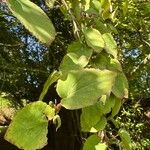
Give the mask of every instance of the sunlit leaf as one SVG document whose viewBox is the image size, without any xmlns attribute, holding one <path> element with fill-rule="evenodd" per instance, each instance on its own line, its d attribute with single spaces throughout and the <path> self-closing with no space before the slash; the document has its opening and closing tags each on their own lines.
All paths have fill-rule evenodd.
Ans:
<svg viewBox="0 0 150 150">
<path fill-rule="evenodd" d="M 109 63 L 108 69 L 114 71 L 118 72 L 122 72 L 122 67 L 120 63 L 117 59 L 110 59 L 110 65 Z"/>
<path fill-rule="evenodd" d="M 110 33 L 104 33 L 102 36 L 104 40 L 105 44 L 105 48 L 106 52 L 114 56 L 114 58 L 117 58 L 117 45 L 115 41 Z"/>
<path fill-rule="evenodd" d="M 112 9 L 111 0 L 100 0 L 101 2 L 101 6 L 103 9 L 102 15 L 104 19 L 108 19 L 110 17 Z"/>
<path fill-rule="evenodd" d="M 69 45 L 68 49 L 68 53 L 64 56 L 63 60 L 60 66 L 60 70 L 63 71 L 68 72 L 66 71 L 72 70 L 76 70 L 84 68 L 88 63 L 90 58 L 92 54 L 92 49 L 85 46 L 79 42 L 73 42 L 73 43 Z"/>
<path fill-rule="evenodd" d="M 48 120 L 46 117 L 46 115 L 51 116 L 51 119 L 53 115 L 54 117 L 54 109 L 49 106 L 45 103 L 40 101 L 36 102 L 34 102 L 25 106 L 25 107 L 17 112 L 12 121 L 5 135 L 5 139 L 11 143 L 16 145 L 18 148 L 27 150 L 31 150 L 40 149 L 46 145 L 47 143 L 47 138 L 48 128 L 47 130 L 48 124 Z M 50 108 L 51 109 L 53 110 L 50 111 Z"/>
<path fill-rule="evenodd" d="M 98 98 L 102 96 L 102 95 L 109 94 L 111 91 L 112 86 L 114 82 L 115 76 L 116 78 L 116 73 L 111 71 L 105 70 L 102 71 L 97 69 L 83 69 L 85 70 L 77 71 L 72 71 L 68 73 L 68 75 L 65 80 L 58 80 L 57 89 L 57 91 L 60 97 L 62 98 L 61 103 L 65 108 L 70 109 L 76 109 L 81 108 L 92 105 L 96 103 Z"/>
<path fill-rule="evenodd" d="M 104 41 L 100 32 L 97 30 L 93 28 L 87 28 L 89 29 L 84 29 L 83 33 L 84 32 L 86 42 L 88 46 L 92 48 L 97 52 L 101 52 L 102 50 L 103 47 L 104 49 Z"/>
<path fill-rule="evenodd" d="M 114 83 L 112 91 L 115 96 L 119 98 L 128 98 L 128 82 L 124 74 L 122 73 L 118 73 L 117 77 L 116 78 L 115 83 Z"/>
<path fill-rule="evenodd" d="M 36 5 L 30 1 L 28 0 L 7 0 L 8 7 L 9 7 L 12 12 L 14 16 L 16 16 L 27 29 L 42 42 L 47 44 L 47 45 L 51 44 L 51 42 L 55 39 L 55 35 L 56 35 L 55 29 L 52 23 L 48 17 L 41 8 Z"/>
<path fill-rule="evenodd" d="M 84 145 L 83 150 L 106 150 L 107 148 L 106 144 L 104 143 L 99 142 L 101 141 L 100 137 L 96 136 L 98 135 L 93 135 L 89 137 L 86 141 Z"/>
</svg>

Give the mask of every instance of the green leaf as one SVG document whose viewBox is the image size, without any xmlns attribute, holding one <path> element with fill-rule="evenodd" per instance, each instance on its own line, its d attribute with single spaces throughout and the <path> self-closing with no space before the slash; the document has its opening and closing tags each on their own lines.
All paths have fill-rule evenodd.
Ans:
<svg viewBox="0 0 150 150">
<path fill-rule="evenodd" d="M 92 129 L 97 131 L 97 132 L 104 129 L 107 124 L 107 120 L 106 117 L 102 116 L 97 124 L 95 125 L 94 126 Z"/>
<path fill-rule="evenodd" d="M 52 120 L 54 118 L 55 114 L 55 109 L 53 108 L 49 105 L 47 105 L 43 113 L 45 114 L 48 119 L 48 120 Z"/>
<path fill-rule="evenodd" d="M 104 143 L 100 143 L 97 145 L 95 145 L 95 149 L 98 150 L 107 150 L 107 145 Z"/>
<path fill-rule="evenodd" d="M 68 53 L 65 55 L 63 60 L 60 66 L 60 70 L 66 72 L 72 70 L 78 70 L 84 68 L 88 63 L 93 51 L 92 50 L 92 49 L 85 46 L 79 42 L 73 42 L 73 43 L 69 45 L 68 49 Z"/>
<path fill-rule="evenodd" d="M 117 58 L 117 45 L 114 39 L 111 34 L 112 33 L 104 33 L 102 36 L 104 40 L 105 44 L 105 48 L 106 52 L 114 56 L 114 58 Z"/>
<path fill-rule="evenodd" d="M 110 16 L 112 9 L 111 0 L 101 0 L 101 6 L 103 9 L 102 15 L 104 19 L 108 19 Z"/>
<path fill-rule="evenodd" d="M 42 42 L 48 44 L 46 45 L 50 45 L 53 40 L 55 39 L 55 35 L 56 35 L 55 29 L 52 23 L 48 17 L 41 8 L 36 5 L 30 1 L 28 0 L 7 0 L 7 4 L 9 8 L 12 12 L 14 16 L 16 16 L 27 29 L 37 38 Z"/>
<path fill-rule="evenodd" d="M 95 135 L 90 136 L 86 141 L 84 145 L 83 150 L 106 150 L 107 148 L 106 144 L 105 143 L 101 143 L 100 140 L 101 140 L 98 136 L 94 134 Z"/>
<path fill-rule="evenodd" d="M 101 2 L 100 4 L 99 0 L 94 0 L 92 1 L 91 2 L 91 7 L 92 7 L 96 10 L 97 10 L 99 14 L 100 14 L 102 10 L 101 6 Z"/>
<path fill-rule="evenodd" d="M 61 75 L 60 76 L 60 72 L 56 71 L 53 71 L 49 76 L 47 80 L 44 85 L 44 86 L 39 98 L 39 101 L 42 101 L 49 88 L 52 84 L 58 80 Z"/>
<path fill-rule="evenodd" d="M 120 138 L 121 136 L 121 140 L 122 142 L 121 143 L 125 149 L 126 150 L 131 150 L 132 149 L 132 145 L 131 140 L 129 133 L 125 130 L 124 129 L 120 129 L 119 132 L 118 131 Z"/>
<path fill-rule="evenodd" d="M 102 113 L 99 107 L 99 105 L 97 102 L 96 104 L 88 107 L 86 107 L 82 109 L 82 113 L 80 119 L 81 117 L 81 130 L 85 132 L 97 132 L 97 128 L 96 130 L 94 127 L 99 121 L 102 115 Z"/>
<path fill-rule="evenodd" d="M 118 74 L 115 80 L 115 83 L 114 83 L 112 91 L 115 96 L 119 98 L 128 98 L 128 82 L 124 74 L 122 73 L 118 73 Z"/>
<path fill-rule="evenodd" d="M 96 26 L 96 27 L 100 32 L 102 34 L 110 32 L 109 28 L 108 28 L 106 23 L 105 25 L 105 23 L 100 20 L 102 19 L 97 19 L 97 17 L 94 21 L 94 23 Z"/>
<path fill-rule="evenodd" d="M 30 150 L 40 149 L 46 145 L 47 143 L 47 138 L 48 128 L 47 130 L 48 125 L 48 121 L 45 114 L 45 109 L 46 109 L 48 105 L 46 103 L 39 101 L 38 102 L 34 102 L 25 106 L 25 107 L 17 112 L 13 119 L 13 120 L 9 126 L 9 127 L 5 135 L 5 139 L 16 146 L 21 149 Z M 53 114 L 54 115 L 53 111 L 52 111 L 51 118 Z"/>
<path fill-rule="evenodd" d="M 100 54 L 96 56 L 97 57 L 93 59 L 92 62 L 92 63 L 94 66 L 95 67 L 104 70 L 102 69 L 107 69 L 113 71 L 121 73 L 122 72 L 122 68 L 120 62 L 116 59 L 114 59 L 107 56 L 109 55 L 103 52 L 100 53 Z"/>
<path fill-rule="evenodd" d="M 111 111 L 115 104 L 115 97 L 112 95 L 108 97 L 105 95 L 104 94 L 101 98 L 99 103 L 101 111 L 103 114 L 107 114 L 107 113 L 111 112 Z"/>
<path fill-rule="evenodd" d="M 98 55 L 97 55 L 95 59 L 93 59 L 93 61 L 94 67 L 95 67 L 102 70 L 105 69 L 107 69 L 110 64 L 109 61 L 110 63 L 110 58 L 108 58 L 107 54 L 102 52 Z"/>
<path fill-rule="evenodd" d="M 109 63 L 108 69 L 114 71 L 118 72 L 122 72 L 122 67 L 120 63 L 117 59 L 110 59 L 110 65 Z"/>
<path fill-rule="evenodd" d="M 83 32 L 84 33 L 86 42 L 88 46 L 92 48 L 97 52 L 101 52 L 104 47 L 104 41 L 100 32 L 97 30 L 93 28 L 86 28 L 88 29 L 84 29 Z"/>
<path fill-rule="evenodd" d="M 45 0 L 46 5 L 51 9 L 52 8 L 53 8 L 55 1 L 56 0 Z"/>
<path fill-rule="evenodd" d="M 113 117 L 118 114 L 119 111 L 121 107 L 122 103 L 121 99 L 120 99 L 116 97 L 117 98 L 113 98 L 115 99 L 115 103 L 113 108 L 112 109 L 111 117 Z"/>
<path fill-rule="evenodd" d="M 102 71 L 97 69 L 83 69 L 85 70 L 77 71 L 73 71 L 69 72 L 65 80 L 58 80 L 57 88 L 57 92 L 61 98 L 62 98 L 61 103 L 65 108 L 70 109 L 77 109 L 92 105 L 96 103 L 98 98 L 105 94 L 109 94 L 111 91 L 112 86 L 114 82 L 115 76 L 116 78 L 116 73 L 111 71 L 105 70 Z"/>
</svg>

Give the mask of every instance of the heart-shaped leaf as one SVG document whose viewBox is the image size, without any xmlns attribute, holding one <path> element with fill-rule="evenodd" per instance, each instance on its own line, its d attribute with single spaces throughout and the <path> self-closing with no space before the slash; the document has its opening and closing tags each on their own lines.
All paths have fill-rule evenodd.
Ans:
<svg viewBox="0 0 150 150">
<path fill-rule="evenodd" d="M 36 102 L 34 102 L 25 106 L 25 107 L 17 112 L 12 121 L 5 135 L 5 139 L 16 146 L 21 149 L 30 150 L 40 149 L 46 145 L 47 143 L 47 138 L 48 128 L 47 130 L 48 124 L 48 120 L 46 117 L 47 115 L 47 117 L 52 119 L 53 118 L 55 114 L 55 110 L 45 103 L 40 101 Z"/>
<path fill-rule="evenodd" d="M 77 109 L 89 106 L 94 104 L 97 102 L 98 98 L 102 96 L 103 95 L 108 94 L 111 92 L 112 86 L 114 82 L 115 76 L 116 78 L 116 73 L 111 71 L 105 70 L 102 71 L 97 69 L 84 69 L 80 71 L 74 71 L 68 72 L 66 79 L 62 80 L 58 80 L 57 89 L 57 91 L 59 95 L 62 99 L 61 102 L 62 106 L 63 106 L 68 109 Z"/>
</svg>

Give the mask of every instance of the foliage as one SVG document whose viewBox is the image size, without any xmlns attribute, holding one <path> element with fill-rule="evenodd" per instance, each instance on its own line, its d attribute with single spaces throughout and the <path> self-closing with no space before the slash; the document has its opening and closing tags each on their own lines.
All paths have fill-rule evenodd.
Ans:
<svg viewBox="0 0 150 150">
<path fill-rule="evenodd" d="M 21 68 L 15 69 L 18 74 L 19 80 L 23 73 L 22 82 L 17 82 L 21 85 L 25 83 L 31 84 L 37 89 L 42 83 L 38 83 L 39 79 L 44 77 L 46 80 L 47 72 L 51 72 L 54 68 L 60 70 L 51 74 L 45 84 L 39 100 L 42 100 L 47 92 L 51 84 L 56 85 L 56 90 L 61 99 L 59 105 L 49 104 L 56 109 L 56 114 L 49 118 L 56 126 L 56 131 L 61 123 L 60 117 L 57 114 L 59 110 L 58 106 L 62 106 L 68 109 L 77 109 L 82 108 L 81 121 L 81 129 L 85 132 L 94 132 L 95 134 L 89 137 L 85 143 L 84 149 L 97 149 L 109 147 L 112 143 L 112 137 L 106 140 L 107 135 L 100 134 L 106 131 L 110 121 L 115 122 L 113 117 L 117 115 L 123 102 L 122 98 L 128 98 L 128 83 L 124 72 L 126 73 L 127 77 L 140 75 L 140 79 L 138 82 L 143 82 L 142 88 L 146 89 L 143 93 L 149 93 L 148 69 L 147 65 L 149 60 L 148 54 L 146 49 L 149 45 L 147 38 L 148 27 L 144 22 L 148 20 L 148 16 L 145 10 L 148 10 L 149 5 L 146 1 L 141 6 L 139 0 L 138 2 L 123 0 L 121 3 L 114 0 L 110 1 L 97 0 L 93 1 L 88 0 L 82 1 L 78 1 L 62 0 L 59 4 L 60 9 L 68 22 L 70 22 L 73 29 L 73 38 L 67 38 L 67 43 L 60 35 L 57 27 L 57 23 L 54 25 L 58 34 L 56 38 L 55 37 L 55 30 L 51 22 L 41 8 L 30 1 L 23 2 L 23 1 L 14 0 L 6 2 L 13 13 L 31 33 L 37 37 L 41 41 L 48 44 L 55 40 L 52 44 L 52 46 L 61 43 L 58 48 L 62 47 L 63 55 L 66 53 L 63 58 L 56 60 L 55 56 L 52 56 L 53 66 L 45 67 L 45 59 L 47 55 L 45 46 L 38 46 L 39 51 L 36 55 L 40 55 L 37 60 L 33 59 L 35 52 L 30 50 L 26 52 L 27 47 L 29 43 L 23 48 L 19 47 L 13 49 L 17 50 L 21 49 L 20 53 L 16 52 L 17 55 L 13 58 L 15 53 L 11 52 L 8 57 L 11 59 L 8 67 L 2 70 L 7 71 L 6 78 L 10 79 L 12 75 L 9 71 L 9 66 L 13 66 L 11 62 L 15 62 L 17 57 L 18 61 L 16 67 L 20 62 L 24 67 L 21 72 Z M 25 109 L 30 114 L 29 106 L 33 106 L 33 111 L 35 108 L 35 104 L 39 104 L 42 106 L 50 106 L 42 102 L 36 102 L 28 105 L 18 112 L 16 116 L 9 127 L 5 137 L 10 142 L 15 144 L 19 147 L 27 149 L 30 144 L 33 145 L 32 149 L 40 148 L 44 146 L 46 134 L 47 125 L 45 123 L 43 130 L 45 129 L 42 135 L 39 133 L 40 138 L 44 139 L 44 142 L 39 145 L 35 143 L 23 144 L 24 140 L 20 141 L 16 138 L 18 134 L 12 134 L 18 129 L 23 131 L 18 120 L 22 120 Z M 131 140 L 126 130 L 116 130 L 118 132 L 116 145 L 127 149 L 131 149 Z M 131 99 L 137 97 L 136 91 L 140 84 L 135 84 L 135 79 L 129 78 L 129 84 L 131 88 L 130 95 Z M 27 68 L 38 64 L 42 64 L 40 69 L 34 71 L 31 67 L 31 75 Z M 36 6 L 32 10 L 35 19 L 28 18 L 28 14 L 32 6 Z M 142 11 L 140 24 L 137 20 L 138 14 L 135 12 L 141 8 Z M 12 85 L 17 85 L 16 82 L 17 77 L 15 76 L 13 81 L 13 79 L 7 81 L 8 87 L 11 80 Z M 46 1 L 46 4 L 51 7 L 49 9 L 55 8 L 54 2 Z M 47 25 L 43 24 L 39 31 L 38 25 L 41 27 L 41 21 L 38 17 L 44 18 Z M 6 53 L 1 65 L 7 64 L 7 56 Z M 139 43 L 140 45 L 135 45 L 136 39 L 140 34 Z M 28 39 L 32 44 L 35 39 L 30 37 Z M 44 70 L 45 73 L 41 77 L 39 72 Z M 135 66 L 138 64 L 138 68 L 132 68 L 131 63 Z M 40 125 L 37 118 L 37 126 L 41 129 Z M 28 121 L 24 121 L 27 127 L 29 126 Z M 29 91 L 33 87 L 29 88 L 27 93 L 33 93 Z M 135 30 L 135 26 L 142 29 Z M 144 68 L 144 72 L 141 72 L 140 68 Z M 8 45 L 3 45 L 9 50 Z M 37 112 L 43 113 L 42 110 L 38 110 Z M 34 131 L 30 136 L 35 136 Z M 20 119 L 15 119 L 18 115 Z M 4 48 L 3 50 L 4 54 L 6 51 Z M 19 57 L 25 54 L 21 59 Z M 129 28 L 126 26 L 130 23 Z M 139 55 L 140 59 L 136 60 Z M 37 78 L 33 79 L 36 74 Z M 50 25 L 50 29 L 46 27 Z M 144 31 L 145 35 L 141 35 Z M 48 34 L 48 38 L 44 36 Z M 139 60 L 143 62 L 139 64 Z M 67 46 L 67 53 L 65 50 Z M 26 61 L 28 65 L 25 66 Z M 35 45 L 31 48 L 34 49 Z M 118 137 L 119 134 L 121 141 Z M 123 69 L 121 66 L 123 63 Z M 47 122 L 49 120 L 43 120 Z"/>
</svg>

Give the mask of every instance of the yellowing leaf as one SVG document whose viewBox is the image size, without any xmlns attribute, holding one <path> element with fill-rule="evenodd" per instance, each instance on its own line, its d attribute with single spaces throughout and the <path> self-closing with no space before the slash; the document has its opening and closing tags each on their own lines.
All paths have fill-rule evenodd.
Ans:
<svg viewBox="0 0 150 150">
<path fill-rule="evenodd" d="M 55 39 L 55 35 L 56 35 L 55 29 L 52 23 L 48 17 L 41 8 L 36 5 L 30 1 L 28 0 L 7 0 L 7 4 L 9 8 L 12 12 L 14 16 L 16 16 L 27 29 L 37 38 L 42 42 L 48 44 L 46 45 L 50 45 L 53 40 Z"/>
<path fill-rule="evenodd" d="M 69 72 L 65 80 L 58 80 L 57 89 L 57 91 L 60 97 L 62 98 L 61 103 L 65 108 L 70 109 L 77 109 L 92 105 L 96 103 L 99 97 L 100 97 L 103 95 L 108 94 L 111 92 L 112 86 L 114 82 L 115 76 L 116 78 L 116 73 L 111 71 L 105 70 L 102 71 L 97 69 L 83 69 L 85 70 L 73 71 Z"/>
</svg>

